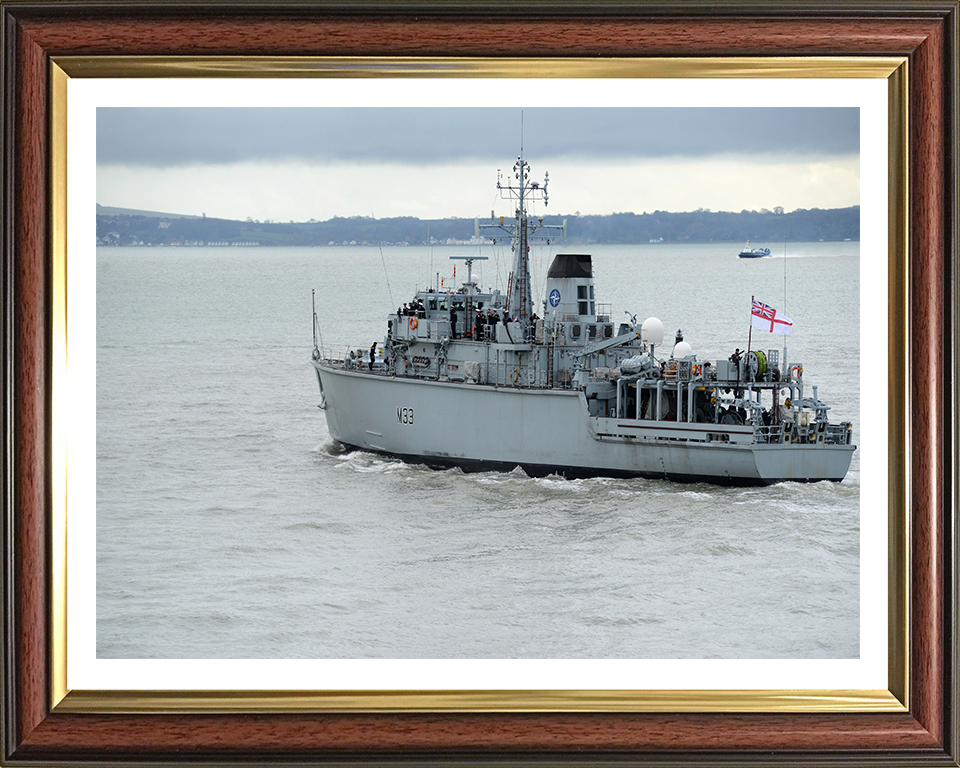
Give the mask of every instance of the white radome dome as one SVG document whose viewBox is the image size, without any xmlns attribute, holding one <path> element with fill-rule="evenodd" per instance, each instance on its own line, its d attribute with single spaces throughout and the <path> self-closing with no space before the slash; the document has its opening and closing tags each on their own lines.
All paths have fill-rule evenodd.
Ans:
<svg viewBox="0 0 960 768">
<path fill-rule="evenodd" d="M 650 317 L 643 321 L 641 328 L 641 340 L 652 345 L 657 346 L 662 345 L 664 334 L 664 325 L 657 317 Z"/>
<path fill-rule="evenodd" d="M 681 359 L 691 355 L 692 351 L 690 344 L 685 341 L 680 341 L 675 344 L 673 352 L 673 357 L 676 359 Z"/>
</svg>

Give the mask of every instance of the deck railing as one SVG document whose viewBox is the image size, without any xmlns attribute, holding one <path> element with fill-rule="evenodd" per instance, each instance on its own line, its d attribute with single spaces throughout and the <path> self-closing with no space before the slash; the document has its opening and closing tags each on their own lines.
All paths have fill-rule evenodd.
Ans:
<svg viewBox="0 0 960 768">
<path fill-rule="evenodd" d="M 754 428 L 755 442 L 766 444 L 777 444 L 788 443 L 807 444 L 821 442 L 825 444 L 841 445 L 850 443 L 851 433 L 847 423 L 831 424 L 824 424 L 820 422 L 813 422 L 805 426 L 799 426 L 792 421 L 786 421 L 779 424 L 767 426 L 759 426 Z"/>
</svg>

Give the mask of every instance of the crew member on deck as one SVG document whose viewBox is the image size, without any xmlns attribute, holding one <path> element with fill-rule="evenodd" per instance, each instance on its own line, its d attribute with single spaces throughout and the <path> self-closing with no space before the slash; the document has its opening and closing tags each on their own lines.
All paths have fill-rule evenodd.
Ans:
<svg viewBox="0 0 960 768">
<path fill-rule="evenodd" d="M 790 398 L 786 398 L 779 410 L 780 421 L 782 422 L 792 420 L 791 402 Z"/>
</svg>

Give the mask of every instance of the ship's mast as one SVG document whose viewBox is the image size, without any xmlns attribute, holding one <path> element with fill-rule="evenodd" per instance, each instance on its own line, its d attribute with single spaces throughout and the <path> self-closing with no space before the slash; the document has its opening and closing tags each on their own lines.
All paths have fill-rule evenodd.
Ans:
<svg viewBox="0 0 960 768">
<path fill-rule="evenodd" d="M 518 317 L 522 320 L 532 315 L 531 281 L 529 269 L 529 250 L 527 226 L 526 197 L 527 186 L 526 181 L 529 171 L 529 165 L 522 160 L 522 154 L 514 168 L 515 179 L 519 179 L 518 194 L 519 201 L 516 211 L 516 229 L 518 236 L 515 248 L 513 273 L 515 282 L 510 309 L 511 316 Z M 543 195 L 546 196 L 546 188 Z"/>
<path fill-rule="evenodd" d="M 513 168 L 514 180 L 505 182 L 499 170 L 497 185 L 501 198 L 517 201 L 513 225 L 504 222 L 504 218 L 493 224 L 478 224 L 477 229 L 498 228 L 509 235 L 514 253 L 512 277 L 513 283 L 509 288 L 510 301 L 508 311 L 511 318 L 518 318 L 523 323 L 528 323 L 533 313 L 529 253 L 531 236 L 550 229 L 565 231 L 565 226 L 544 225 L 541 217 L 535 222 L 529 221 L 526 203 L 530 200 L 543 199 L 544 206 L 548 205 L 548 191 L 549 174 L 545 174 L 543 183 L 529 181 L 530 165 L 523 161 L 522 149 Z"/>
</svg>

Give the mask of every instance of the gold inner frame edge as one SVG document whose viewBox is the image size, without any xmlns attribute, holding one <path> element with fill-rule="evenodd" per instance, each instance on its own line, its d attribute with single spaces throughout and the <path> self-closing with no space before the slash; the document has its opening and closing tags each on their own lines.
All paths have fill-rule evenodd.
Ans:
<svg viewBox="0 0 960 768">
<path fill-rule="evenodd" d="M 170 56 L 60 56 L 52 60 L 71 77 L 108 77 L 119 78 L 175 77 L 180 78 L 228 77 L 268 78 L 273 77 L 322 77 L 363 78 L 369 77 L 462 78 L 787 78 L 805 77 L 828 78 L 887 78 L 907 61 L 902 57 L 765 57 L 640 58 L 443 58 L 421 57 L 252 57 L 234 56 L 212 57 Z"/>
<path fill-rule="evenodd" d="M 905 712 L 904 706 L 888 691 L 876 690 L 797 691 L 717 690 L 562 690 L 552 691 L 536 690 L 444 691 L 425 690 L 421 691 L 330 691 L 326 692 L 232 691 L 207 692 L 191 691 L 78 691 L 69 693 L 56 708 L 57 712 L 127 714 L 150 713 L 347 713 L 398 713 L 402 712 L 465 713 L 499 712 L 516 713 L 611 713 L 616 712 L 645 713 L 744 713 Z"/>
</svg>

